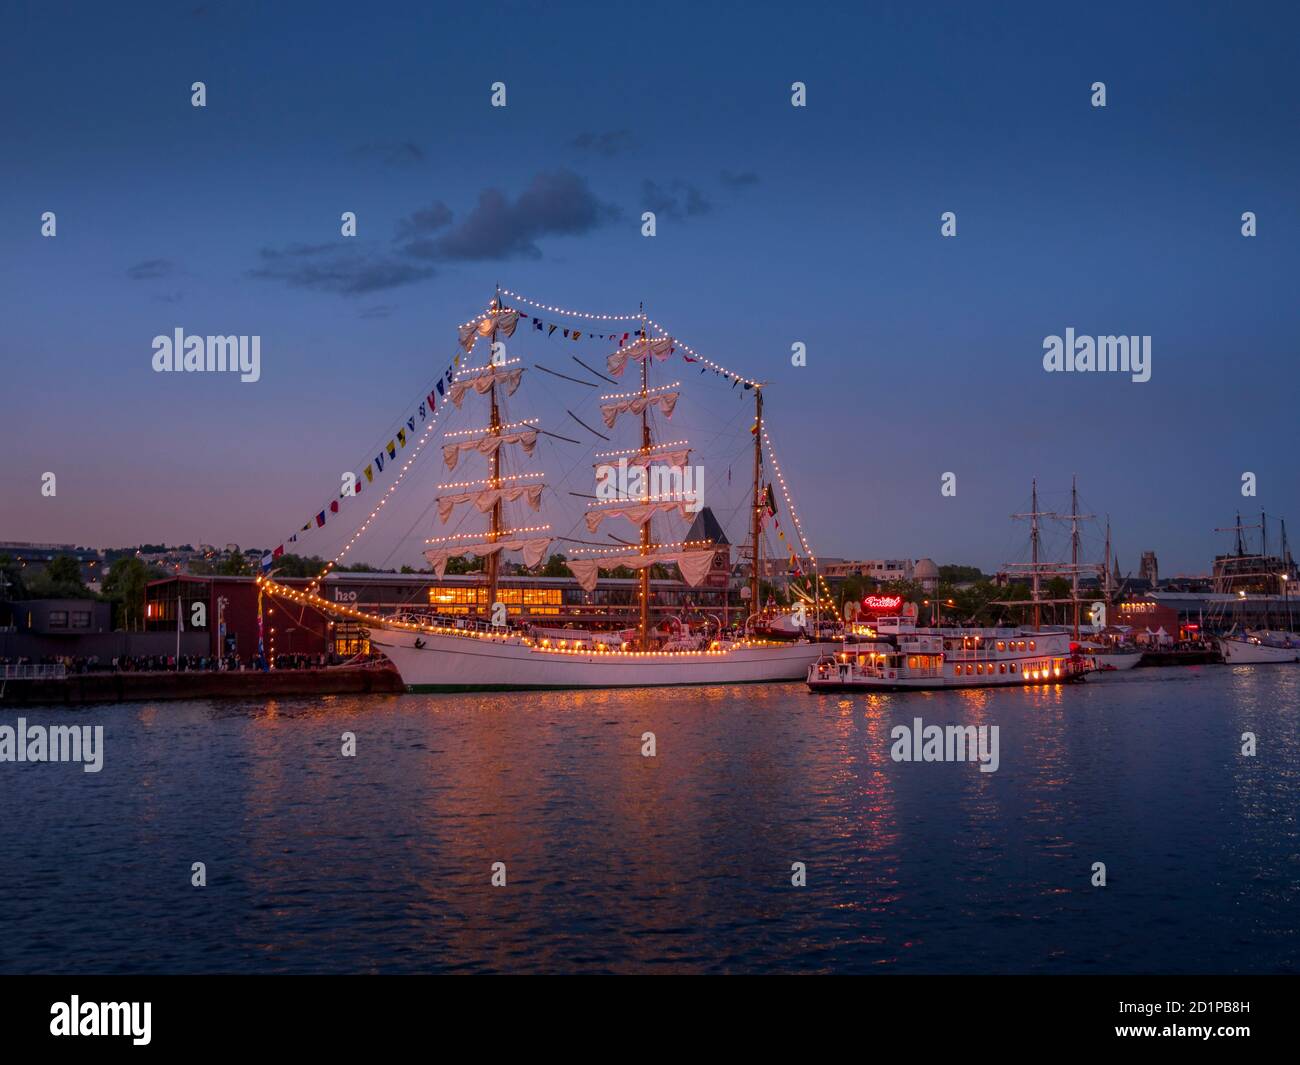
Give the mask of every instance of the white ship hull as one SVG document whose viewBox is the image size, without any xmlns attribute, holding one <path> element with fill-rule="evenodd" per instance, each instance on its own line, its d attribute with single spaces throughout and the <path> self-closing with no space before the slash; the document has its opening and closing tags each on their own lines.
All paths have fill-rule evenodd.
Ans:
<svg viewBox="0 0 1300 1065">
<path fill-rule="evenodd" d="M 407 628 L 371 627 L 370 643 L 392 661 L 410 691 L 441 691 L 606 688 L 749 683 L 803 680 L 812 662 L 839 644 L 796 642 L 731 645 L 718 650 L 629 653 L 566 648 L 541 643 L 517 635 L 441 634 Z"/>
<path fill-rule="evenodd" d="M 1097 654 L 1090 656 L 1095 659 L 1098 669 L 1103 672 L 1128 670 L 1138 666 L 1144 654 L 1140 651 L 1128 652 Z"/>
<path fill-rule="evenodd" d="M 1253 664 L 1286 663 L 1300 661 L 1300 649 L 1270 646 L 1266 644 L 1230 637 L 1220 637 L 1218 641 L 1220 650 L 1227 664 Z"/>
</svg>

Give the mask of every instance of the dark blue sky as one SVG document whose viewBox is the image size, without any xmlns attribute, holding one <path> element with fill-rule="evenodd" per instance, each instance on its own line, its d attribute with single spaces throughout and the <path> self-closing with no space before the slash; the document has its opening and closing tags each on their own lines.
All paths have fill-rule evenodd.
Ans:
<svg viewBox="0 0 1300 1065">
<path fill-rule="evenodd" d="M 318 508 L 449 360 L 456 325 L 482 308 L 496 281 L 547 302 L 603 312 L 646 306 L 659 321 L 709 357 L 768 382 L 769 421 L 814 544 L 825 556 L 933 558 L 990 567 L 1019 556 L 1024 532 L 1007 515 L 1025 508 L 1033 475 L 1058 507 L 1076 470 L 1090 510 L 1111 515 L 1124 568 L 1155 548 L 1165 573 L 1203 571 L 1236 507 L 1299 518 L 1295 380 L 1300 110 L 1292 60 L 1298 20 L 1287 6 L 975 5 L 533 4 L 194 4 L 11 4 L 0 46 L 4 116 L 0 273 L 5 299 L 0 537 L 110 544 L 150 541 L 275 544 Z M 262 381 L 152 373 L 150 341 L 173 330 L 262 336 Z M 1081 334 L 1151 334 L 1153 379 L 1043 373 L 1042 339 L 1072 326 Z M 391 564 L 415 558 L 436 468 L 429 462 L 392 518 L 353 557 Z M 739 399 L 710 375 L 683 425 L 748 424 Z M 559 368 L 576 349 L 594 364 L 605 348 L 528 338 L 514 353 Z M 639 214 L 658 207 L 659 235 L 642 238 Z M 338 235 L 343 210 L 358 212 L 359 237 Z M 941 212 L 957 213 L 958 237 L 939 237 Z M 1258 474 L 1258 498 L 1240 497 L 1242 471 Z M 58 237 L 40 237 L 41 212 L 57 212 Z M 1256 211 L 1260 236 L 1242 238 L 1240 214 Z M 507 83 L 508 107 L 488 106 L 493 81 Z M 193 81 L 207 82 L 208 107 L 189 106 Z M 808 84 L 808 107 L 789 106 L 794 80 Z M 1108 107 L 1090 107 L 1090 84 L 1106 82 Z M 790 367 L 792 342 L 808 344 L 808 367 Z M 59 474 L 57 498 L 39 495 L 45 470 Z M 942 472 L 958 474 L 958 496 L 940 497 Z"/>
</svg>

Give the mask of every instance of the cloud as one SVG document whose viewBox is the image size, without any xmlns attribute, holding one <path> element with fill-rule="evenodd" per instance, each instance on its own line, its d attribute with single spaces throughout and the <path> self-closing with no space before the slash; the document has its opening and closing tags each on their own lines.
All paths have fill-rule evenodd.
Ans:
<svg viewBox="0 0 1300 1065">
<path fill-rule="evenodd" d="M 441 201 L 435 201 L 430 207 L 418 210 L 397 222 L 395 240 L 404 240 L 425 236 L 444 228 L 452 222 L 453 214 L 449 207 Z"/>
<path fill-rule="evenodd" d="M 412 166 L 425 160 L 425 153 L 419 146 L 410 141 L 394 141 L 392 142 L 371 142 L 363 144 L 351 150 L 349 155 L 360 160 L 374 160 L 387 167 L 397 167 Z"/>
<path fill-rule="evenodd" d="M 617 156 L 630 149 L 634 143 L 630 131 L 623 129 L 612 131 L 599 133 L 586 132 L 581 133 L 570 142 L 570 146 L 610 158 Z"/>
<path fill-rule="evenodd" d="M 512 202 L 504 192 L 491 188 L 481 191 L 477 204 L 465 219 L 437 237 L 409 242 L 402 250 L 408 255 L 422 259 L 461 261 L 478 260 L 501 260 L 518 257 L 538 258 L 542 253 L 536 241 L 553 236 L 578 236 L 594 231 L 616 219 L 621 214 L 615 205 L 603 202 L 591 192 L 585 180 L 568 169 L 538 173 L 527 188 Z M 413 223 L 413 216 L 404 223 Z"/>
<path fill-rule="evenodd" d="M 741 189 L 758 183 L 760 179 L 754 171 L 747 171 L 735 173 L 724 169 L 719 176 L 723 186 L 735 192 Z"/>
<path fill-rule="evenodd" d="M 264 248 L 260 251 L 261 267 L 248 271 L 248 276 L 256 279 L 281 281 L 291 286 L 351 296 L 393 288 L 434 277 L 436 271 L 431 267 L 414 264 L 386 254 L 350 249 L 331 244 L 293 244 L 282 249 Z"/>
<path fill-rule="evenodd" d="M 396 308 L 394 305 L 378 305 L 362 309 L 357 316 L 362 319 L 379 319 L 388 318 Z"/>
<path fill-rule="evenodd" d="M 642 186 L 642 199 L 645 209 L 652 211 L 658 216 L 677 218 L 707 214 L 712 210 L 712 205 L 699 188 L 676 178 L 668 186 L 662 186 L 649 179 L 644 179 Z"/>
<path fill-rule="evenodd" d="M 599 200 L 583 179 L 568 169 L 538 173 L 515 200 L 496 188 L 483 189 L 474 208 L 457 224 L 448 205 L 439 200 L 398 220 L 391 250 L 365 245 L 353 239 L 315 244 L 298 243 L 260 249 L 258 266 L 245 272 L 249 278 L 282 282 L 290 286 L 352 296 L 399 287 L 436 276 L 435 262 L 503 260 L 518 257 L 537 258 L 542 255 L 538 242 L 548 237 L 585 235 L 613 222 L 621 215 L 618 206 Z M 380 317 L 388 312 L 384 306 L 363 310 L 362 317 Z"/>
<path fill-rule="evenodd" d="M 129 267 L 126 271 L 127 276 L 134 280 L 150 280 L 174 276 L 177 272 L 176 264 L 172 260 L 158 258 L 146 260 Z"/>
</svg>

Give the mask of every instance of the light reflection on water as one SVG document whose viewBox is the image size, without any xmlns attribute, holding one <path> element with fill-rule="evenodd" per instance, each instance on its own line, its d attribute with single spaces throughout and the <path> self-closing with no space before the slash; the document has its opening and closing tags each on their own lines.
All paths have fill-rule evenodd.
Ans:
<svg viewBox="0 0 1300 1065">
<path fill-rule="evenodd" d="M 798 685 L 607 692 L 370 697 L 175 703 L 27 712 L 28 720 L 104 724 L 106 768 L 95 776 L 71 766 L 0 766 L 0 921 L 3 971 L 333 971 L 528 970 L 1020 972 L 1293 971 L 1298 962 L 1300 758 L 1300 668 L 1143 670 L 1084 686 L 896 695 L 811 694 Z M 927 724 L 998 725 L 1001 768 L 993 774 L 965 765 L 893 763 L 890 729 L 919 717 Z M 507 862 L 509 887 L 489 887 L 490 864 Z M 208 887 L 189 887 L 191 862 L 207 863 Z M 1242 732 L 1259 734 L 1258 757 L 1240 757 Z M 339 757 L 342 732 L 357 734 L 357 758 Z M 791 887 L 791 863 L 807 863 L 808 887 Z M 1094 861 L 1106 862 L 1109 887 L 1090 886 Z M 644 731 L 656 733 L 657 758 L 640 756 Z"/>
</svg>

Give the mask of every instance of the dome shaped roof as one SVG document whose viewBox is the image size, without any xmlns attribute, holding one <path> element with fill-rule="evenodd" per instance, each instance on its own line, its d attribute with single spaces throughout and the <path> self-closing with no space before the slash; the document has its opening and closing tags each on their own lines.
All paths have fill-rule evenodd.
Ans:
<svg viewBox="0 0 1300 1065">
<path fill-rule="evenodd" d="M 920 580 L 931 579 L 936 579 L 940 576 L 938 567 L 934 561 L 928 558 L 924 558 L 917 561 L 914 567 L 913 573 L 914 579 Z"/>
</svg>

